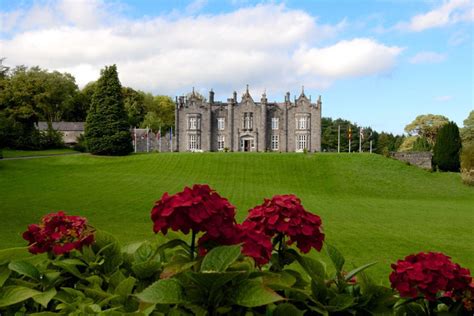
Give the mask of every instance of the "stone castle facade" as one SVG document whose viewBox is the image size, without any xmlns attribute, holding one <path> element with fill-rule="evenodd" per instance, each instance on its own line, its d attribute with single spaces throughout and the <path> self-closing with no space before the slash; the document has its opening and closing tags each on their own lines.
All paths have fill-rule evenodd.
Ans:
<svg viewBox="0 0 474 316">
<path fill-rule="evenodd" d="M 321 152 L 321 108 L 322 104 L 320 95 L 316 103 L 311 103 L 311 99 L 306 96 L 303 89 L 298 98 L 291 102 L 289 92 L 286 93 L 284 102 L 268 102 L 265 93 L 261 96 L 260 102 L 255 102 L 250 94 L 248 87 L 238 103 L 236 91 L 226 102 L 215 102 L 214 97 L 214 92 L 210 90 L 208 101 L 194 91 L 186 96 L 176 97 L 175 120 L 174 150 L 182 152 L 191 151 L 207 151 L 262 152 L 266 151 L 287 152 L 302 152 L 306 150 L 310 152 Z"/>
</svg>

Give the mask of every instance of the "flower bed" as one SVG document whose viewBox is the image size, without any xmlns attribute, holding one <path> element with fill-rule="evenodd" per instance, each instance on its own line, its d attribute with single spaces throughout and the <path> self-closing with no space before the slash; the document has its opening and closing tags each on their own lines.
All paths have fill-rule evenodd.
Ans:
<svg viewBox="0 0 474 316">
<path fill-rule="evenodd" d="M 165 242 L 147 241 L 122 248 L 114 237 L 90 226 L 84 217 L 66 215 L 63 211 L 44 216 L 39 224 L 31 224 L 23 236 L 29 243 L 28 250 L 37 256 L 25 257 L 26 249 L 8 249 L 0 251 L 0 315 L 31 313 L 39 315 L 67 314 L 145 315 L 373 315 L 382 313 L 401 315 L 428 315 L 445 314 L 472 315 L 474 306 L 474 284 L 469 270 L 461 267 L 444 254 L 431 252 L 411 255 L 393 264 L 390 279 L 392 289 L 374 283 L 365 271 L 373 262 L 347 272 L 343 255 L 326 241 L 321 218 L 305 209 L 299 199 L 293 195 L 277 195 L 250 210 L 246 219 L 240 224 L 235 221 L 235 207 L 207 185 L 195 185 L 174 195 L 164 194 L 151 211 L 154 232 L 166 236 L 170 230 L 192 235 L 190 244 L 181 239 L 169 239 Z M 326 252 L 332 263 L 335 273 L 329 273 L 324 263 L 305 255 L 312 249 Z"/>
</svg>

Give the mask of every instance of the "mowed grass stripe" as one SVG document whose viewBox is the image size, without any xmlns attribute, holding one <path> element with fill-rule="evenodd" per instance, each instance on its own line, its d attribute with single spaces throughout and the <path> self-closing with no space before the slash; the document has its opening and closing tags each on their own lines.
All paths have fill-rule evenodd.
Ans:
<svg viewBox="0 0 474 316">
<path fill-rule="evenodd" d="M 386 279 L 392 262 L 413 252 L 433 250 L 444 252 L 463 265 L 474 269 L 474 189 L 461 184 L 458 173 L 431 173 L 403 163 L 376 155 L 364 154 L 327 154 L 305 155 L 299 154 L 205 153 L 199 154 L 171 153 L 167 154 L 138 154 L 125 157 L 96 157 L 87 155 L 55 157 L 51 158 L 0 162 L 0 212 L 2 219 L 0 230 L 0 248 L 24 245 L 21 235 L 27 224 L 35 222 L 45 213 L 62 209 L 74 214 L 87 216 L 93 225 L 113 233 L 124 243 L 153 237 L 150 211 L 154 202 L 165 192 L 175 193 L 187 185 L 198 183 L 208 183 L 238 208 L 237 220 L 242 221 L 250 208 L 263 202 L 264 198 L 278 194 L 295 193 L 306 208 L 322 217 L 327 240 L 342 250 L 347 257 L 348 267 L 374 261 L 380 262 L 372 269 L 377 279 Z"/>
</svg>

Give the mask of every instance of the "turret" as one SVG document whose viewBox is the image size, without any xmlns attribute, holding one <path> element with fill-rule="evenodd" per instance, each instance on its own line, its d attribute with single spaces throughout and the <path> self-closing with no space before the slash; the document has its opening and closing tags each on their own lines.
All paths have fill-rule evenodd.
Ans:
<svg viewBox="0 0 474 316">
<path fill-rule="evenodd" d="M 214 92 L 212 88 L 209 92 L 209 103 L 212 104 L 214 103 Z"/>
</svg>

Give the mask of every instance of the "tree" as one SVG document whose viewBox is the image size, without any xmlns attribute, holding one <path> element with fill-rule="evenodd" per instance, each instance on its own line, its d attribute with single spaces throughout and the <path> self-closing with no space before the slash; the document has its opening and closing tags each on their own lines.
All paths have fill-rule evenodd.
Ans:
<svg viewBox="0 0 474 316">
<path fill-rule="evenodd" d="M 411 136 L 416 135 L 421 136 L 426 138 L 431 145 L 433 145 L 435 141 L 437 133 L 441 127 L 449 122 L 449 120 L 447 117 L 440 115 L 427 114 L 418 116 L 411 123 L 405 126 L 405 131 Z"/>
<path fill-rule="evenodd" d="M 134 89 L 127 87 L 123 87 L 122 91 L 124 98 L 124 107 L 128 117 L 128 121 L 130 125 L 135 127 L 139 126 L 142 122 L 145 116 L 145 100 L 144 93 L 140 91 L 135 91 Z"/>
<path fill-rule="evenodd" d="M 78 88 L 76 84 L 73 76 L 67 73 L 61 73 L 57 71 L 50 73 L 46 71 L 42 71 L 41 77 L 43 78 L 42 84 L 44 88 L 42 92 L 37 94 L 35 97 L 36 104 L 40 118 L 44 120 L 48 123 L 49 129 L 52 129 L 52 122 L 61 121 L 67 112 L 72 108 L 74 99 L 78 92 Z"/>
<path fill-rule="evenodd" d="M 35 149 L 39 149 L 44 146 L 48 147 L 55 144 L 49 144 L 47 139 L 53 139 L 48 136 L 53 134 L 51 121 L 63 120 L 63 115 L 67 110 L 78 91 L 74 78 L 70 75 L 57 72 L 49 72 L 38 67 L 28 68 L 24 66 L 17 66 L 13 70 L 8 72 L 5 77 L 1 79 L 0 96 L 0 111 L 3 111 L 5 116 L 8 121 L 7 140 L 7 146 L 14 148 Z M 49 124 L 49 131 L 46 136 L 42 138 L 42 136 L 36 129 L 34 124 L 40 120 L 46 120 Z"/>
<path fill-rule="evenodd" d="M 145 94 L 145 104 L 147 112 L 145 116 L 144 120 L 141 125 L 142 128 L 150 127 L 155 131 L 159 128 L 166 132 L 172 127 L 174 127 L 174 122 L 175 118 L 174 114 L 175 104 L 171 98 L 167 96 L 159 95 L 154 97 L 150 94 Z"/>
<path fill-rule="evenodd" d="M 461 130 L 461 135 L 463 143 L 474 143 L 474 110 L 472 111 L 471 111 L 469 115 L 463 122 L 464 126 Z"/>
<path fill-rule="evenodd" d="M 413 149 L 412 150 L 416 152 L 431 151 L 432 147 L 429 143 L 427 139 L 425 137 L 419 136 L 416 140 L 413 145 Z"/>
<path fill-rule="evenodd" d="M 126 155 L 133 151 L 130 127 L 123 103 L 123 99 L 122 88 L 118 76 L 116 65 L 111 65 L 103 69 L 92 98 L 91 107 L 87 116 L 85 130 L 85 137 L 88 150 L 93 154 L 102 155 Z"/>
<path fill-rule="evenodd" d="M 434 165 L 438 167 L 439 170 L 446 171 L 451 171 L 458 172 L 460 167 L 460 152 L 462 147 L 461 142 L 458 126 L 454 122 L 450 122 L 444 125 L 439 131 L 437 135 L 436 142 L 434 146 L 433 153 L 433 161 Z"/>
</svg>

